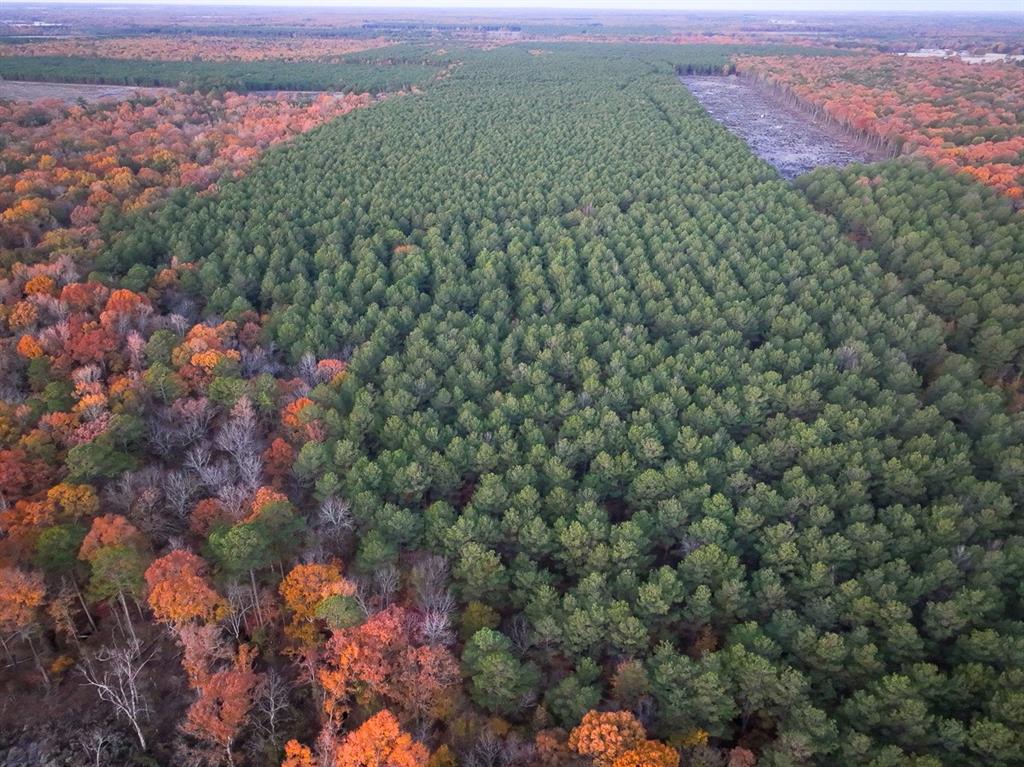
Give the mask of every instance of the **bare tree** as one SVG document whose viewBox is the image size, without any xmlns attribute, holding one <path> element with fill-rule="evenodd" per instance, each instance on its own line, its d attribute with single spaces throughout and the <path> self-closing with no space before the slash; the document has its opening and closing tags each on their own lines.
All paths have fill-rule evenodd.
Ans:
<svg viewBox="0 0 1024 767">
<path fill-rule="evenodd" d="M 65 254 L 60 254 L 55 260 L 51 262 L 51 268 L 58 281 L 64 284 L 80 281 L 81 271 L 71 255 Z"/>
<path fill-rule="evenodd" d="M 534 643 L 529 621 L 525 615 L 518 613 L 513 617 L 509 635 L 514 645 L 519 653 L 525 655 L 532 647 Z"/>
<path fill-rule="evenodd" d="M 234 484 L 234 472 L 228 460 L 222 458 L 205 466 L 199 472 L 199 479 L 207 488 L 219 493 L 220 489 L 228 485 Z"/>
<path fill-rule="evenodd" d="M 176 442 L 173 430 L 169 428 L 167 418 L 162 416 L 160 410 L 147 411 L 144 421 L 147 429 L 147 445 L 152 452 L 162 458 L 169 456 L 174 449 Z"/>
<path fill-rule="evenodd" d="M 103 378 L 103 371 L 98 364 L 88 364 L 75 369 L 71 374 L 71 378 L 77 385 L 84 385 L 102 382 Z"/>
<path fill-rule="evenodd" d="M 858 366 L 860 361 L 860 356 L 855 348 L 845 345 L 838 348 L 836 352 L 837 365 L 840 371 L 843 372 L 851 370 L 855 370 Z"/>
<path fill-rule="evenodd" d="M 189 445 L 205 437 L 215 414 L 214 407 L 206 397 L 199 397 L 175 401 L 171 408 L 171 416 L 177 422 L 180 435 L 180 441 L 182 445 Z"/>
<path fill-rule="evenodd" d="M 272 353 L 261 345 L 254 348 L 241 350 L 241 370 L 243 377 L 252 378 L 264 373 L 277 374 L 279 367 L 273 359 Z"/>
<path fill-rule="evenodd" d="M 166 457 L 172 452 L 186 447 L 206 438 L 215 413 L 214 406 L 205 397 L 177 399 L 169 406 L 152 408 L 147 418 L 148 440 L 150 446 L 157 454 Z M 172 393 L 168 390 L 153 391 L 158 397 L 165 399 Z"/>
<path fill-rule="evenodd" d="M 271 668 L 264 674 L 256 691 L 254 705 L 256 716 L 254 720 L 256 726 L 274 746 L 278 746 L 278 732 L 282 723 L 286 718 L 291 705 L 289 699 L 293 684 L 287 680 L 275 669 Z"/>
<path fill-rule="evenodd" d="M 348 501 L 334 496 L 328 496 L 321 504 L 317 512 L 315 523 L 316 537 L 334 543 L 338 542 L 349 532 L 355 529 L 355 519 L 351 511 L 351 506 Z"/>
<path fill-rule="evenodd" d="M 98 725 L 78 734 L 77 739 L 85 754 L 96 767 L 101 767 L 111 762 L 106 757 L 107 749 L 115 743 L 116 739 L 113 733 L 104 726 Z"/>
<path fill-rule="evenodd" d="M 382 609 L 387 608 L 391 604 L 400 584 L 400 579 L 398 571 L 393 565 L 389 564 L 377 569 L 374 573 L 374 581 L 376 593 Z"/>
<path fill-rule="evenodd" d="M 515 767 L 533 764 L 536 760 L 536 752 L 531 744 L 512 734 L 503 739 L 490 730 L 484 730 L 464 760 L 465 767 Z"/>
<path fill-rule="evenodd" d="M 174 523 L 182 523 L 187 518 L 191 501 L 197 490 L 195 481 L 186 471 L 175 470 L 169 472 L 164 476 L 162 486 L 166 507 L 174 514 Z"/>
<path fill-rule="evenodd" d="M 367 580 L 362 578 L 355 579 L 356 589 L 355 593 L 353 597 L 363 614 L 368 617 L 376 611 L 373 609 L 374 599 L 371 586 Z"/>
<path fill-rule="evenodd" d="M 182 464 L 183 468 L 196 474 L 201 475 L 204 470 L 210 465 L 212 454 L 210 446 L 205 442 L 201 442 L 190 447 Z"/>
<path fill-rule="evenodd" d="M 179 335 L 183 335 L 188 330 L 192 323 L 186 315 L 190 312 L 180 310 L 184 307 L 179 307 L 179 311 L 170 315 L 167 319 L 168 327 L 174 331 Z"/>
<path fill-rule="evenodd" d="M 451 601 L 451 608 L 445 610 L 437 609 L 432 609 L 422 614 L 420 620 L 419 631 L 423 639 L 427 644 L 436 645 L 449 645 L 455 642 L 455 636 L 451 623 L 451 610 L 454 606 L 454 600 Z"/>
<path fill-rule="evenodd" d="M 411 569 L 410 576 L 417 602 L 421 609 L 428 611 L 451 599 L 448 595 L 448 586 L 449 570 L 447 561 L 443 556 L 431 555 L 418 560 Z"/>
<path fill-rule="evenodd" d="M 247 616 L 255 610 L 254 596 L 248 584 L 233 582 L 226 587 L 226 594 L 231 611 L 224 621 L 225 626 L 237 642 L 241 638 L 243 627 L 247 633 L 249 630 Z"/>
<path fill-rule="evenodd" d="M 226 484 L 217 489 L 216 496 L 221 503 L 225 510 L 232 519 L 238 519 L 243 516 L 243 511 L 247 506 L 252 497 L 252 491 L 248 488 L 240 485 L 230 484 Z"/>
<path fill-rule="evenodd" d="M 310 352 L 306 352 L 301 357 L 295 369 L 296 376 L 297 376 L 310 386 L 315 386 L 317 382 L 317 364 L 316 357 Z"/>
<path fill-rule="evenodd" d="M 258 425 L 255 410 L 247 397 L 243 396 L 238 401 L 216 434 L 215 441 L 217 448 L 229 454 L 237 463 L 247 456 L 260 453 L 257 435 L 257 429 Z"/>
<path fill-rule="evenodd" d="M 21 629 L 6 636 L 0 635 L 0 643 L 8 659 L 9 664 L 13 666 L 16 662 L 10 650 L 10 642 L 17 640 L 22 640 L 29 648 L 36 668 L 43 680 L 44 684 L 48 690 L 50 683 L 50 678 L 32 639 L 33 634 L 37 631 L 37 626 L 33 625 Z"/>
<path fill-rule="evenodd" d="M 242 457 L 237 462 L 238 476 L 241 484 L 254 492 L 259 488 L 261 481 L 263 465 L 262 456 L 258 453 L 253 453 Z"/>
<path fill-rule="evenodd" d="M 133 728 L 142 749 L 146 750 L 146 743 L 141 724 L 149 715 L 149 705 L 142 689 L 142 671 L 156 653 L 155 649 L 144 652 L 139 641 L 133 637 L 123 645 L 104 647 L 92 657 L 83 658 L 81 670 L 87 684 L 95 689 L 100 699 L 112 705 L 118 715 L 126 718 Z"/>
<path fill-rule="evenodd" d="M 387 608 L 391 604 L 398 589 L 400 581 L 398 570 L 391 564 L 378 568 L 371 577 L 355 578 L 356 590 L 354 598 L 361 609 L 367 616 Z"/>
<path fill-rule="evenodd" d="M 130 331 L 125 341 L 125 347 L 127 351 L 131 367 L 136 370 L 140 370 L 143 366 L 146 342 L 142 335 L 136 331 Z"/>
<path fill-rule="evenodd" d="M 639 721 L 643 724 L 645 728 L 650 728 L 653 724 L 655 720 L 656 708 L 653 698 L 647 694 L 638 699 L 634 707 L 633 711 Z"/>
<path fill-rule="evenodd" d="M 421 611 L 419 629 L 422 638 L 429 644 L 451 644 L 455 638 L 452 628 L 452 615 L 455 609 L 455 601 L 448 587 L 449 571 L 447 560 L 442 556 L 432 555 L 418 560 L 412 568 L 410 575 L 416 602 Z"/>
<path fill-rule="evenodd" d="M 112 483 L 107 484 L 103 491 L 105 505 L 113 511 L 126 515 L 131 508 L 135 497 L 135 490 L 133 484 L 133 472 L 125 472 L 119 479 Z"/>
</svg>

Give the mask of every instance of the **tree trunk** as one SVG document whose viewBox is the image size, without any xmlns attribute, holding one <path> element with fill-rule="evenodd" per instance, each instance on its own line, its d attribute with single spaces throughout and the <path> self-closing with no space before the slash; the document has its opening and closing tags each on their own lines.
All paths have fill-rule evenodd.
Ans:
<svg viewBox="0 0 1024 767">
<path fill-rule="evenodd" d="M 86 616 L 88 621 L 94 632 L 98 629 L 93 618 L 89 610 L 75 578 L 73 577 L 70 579 L 77 597 Z"/>
<path fill-rule="evenodd" d="M 127 624 L 128 632 L 131 636 L 132 641 L 137 643 L 138 640 L 133 627 L 132 620 L 126 601 L 124 597 L 123 591 L 119 591 L 118 594 L 119 600 L 122 607 Z"/>
<path fill-rule="evenodd" d="M 254 603 L 260 627 L 263 627 L 263 620 L 259 597 L 254 574 L 254 570 L 250 569 L 249 571 L 253 596 L 254 598 Z"/>
<path fill-rule="evenodd" d="M 147 748 L 145 739 L 140 727 L 138 723 L 136 718 L 132 717 L 132 723 L 134 728 L 141 747 L 144 752 Z"/>
<path fill-rule="evenodd" d="M 30 634 L 26 634 L 25 638 L 28 644 L 37 668 L 41 675 L 47 688 L 51 682 L 48 675 L 35 648 L 35 647 Z"/>
</svg>

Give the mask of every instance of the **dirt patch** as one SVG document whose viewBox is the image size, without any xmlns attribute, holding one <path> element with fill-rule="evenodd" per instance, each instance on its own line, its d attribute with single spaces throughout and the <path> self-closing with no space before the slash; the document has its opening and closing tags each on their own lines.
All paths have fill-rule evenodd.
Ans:
<svg viewBox="0 0 1024 767">
<path fill-rule="evenodd" d="M 97 102 L 103 100 L 123 100 L 138 95 L 156 95 L 173 91 L 173 89 L 165 88 L 106 85 L 72 84 L 0 80 L 0 99 L 20 101 L 30 101 L 47 99 L 58 100 L 68 103 L 76 103 L 80 99 L 90 102 Z"/>
<path fill-rule="evenodd" d="M 786 102 L 754 81 L 738 76 L 707 76 L 687 75 L 679 78 L 713 118 L 744 140 L 755 154 L 776 168 L 783 177 L 790 179 L 823 165 L 840 167 L 855 162 L 869 162 L 884 159 L 885 155 L 838 126 L 825 124 L 799 108 Z"/>
</svg>

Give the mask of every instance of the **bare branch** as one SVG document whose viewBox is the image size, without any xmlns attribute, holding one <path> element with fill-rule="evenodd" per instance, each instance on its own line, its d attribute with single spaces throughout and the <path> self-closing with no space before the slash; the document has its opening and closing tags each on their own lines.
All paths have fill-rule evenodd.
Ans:
<svg viewBox="0 0 1024 767">
<path fill-rule="evenodd" d="M 95 689 L 100 699 L 112 705 L 118 715 L 126 718 L 132 726 L 142 749 L 146 750 L 146 743 L 141 724 L 149 715 L 149 704 L 142 691 L 142 671 L 156 653 L 155 648 L 145 653 L 139 641 L 134 639 L 121 646 L 110 646 L 102 648 L 95 656 L 84 658 L 80 667 L 87 684 Z"/>
</svg>

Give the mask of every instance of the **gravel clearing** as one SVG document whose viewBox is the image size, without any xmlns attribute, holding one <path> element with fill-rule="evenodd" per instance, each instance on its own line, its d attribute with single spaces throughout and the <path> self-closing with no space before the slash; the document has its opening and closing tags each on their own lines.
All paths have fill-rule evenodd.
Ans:
<svg viewBox="0 0 1024 767">
<path fill-rule="evenodd" d="M 883 159 L 885 155 L 871 148 L 839 127 L 826 125 L 797 107 L 787 103 L 749 79 L 737 76 L 687 76 L 680 77 L 682 82 L 705 108 L 712 117 L 745 141 L 754 153 L 777 169 L 784 178 L 791 179 L 822 165 L 839 167 L 856 162 L 868 162 Z"/>
<path fill-rule="evenodd" d="M 113 99 L 118 100 L 127 99 L 139 94 L 146 95 L 154 95 L 173 91 L 173 89 L 165 88 L 107 85 L 76 84 L 18 81 L 0 80 L 0 100 L 29 101 L 49 99 L 55 99 L 69 103 L 75 103 L 80 99 L 90 102 Z"/>
</svg>

